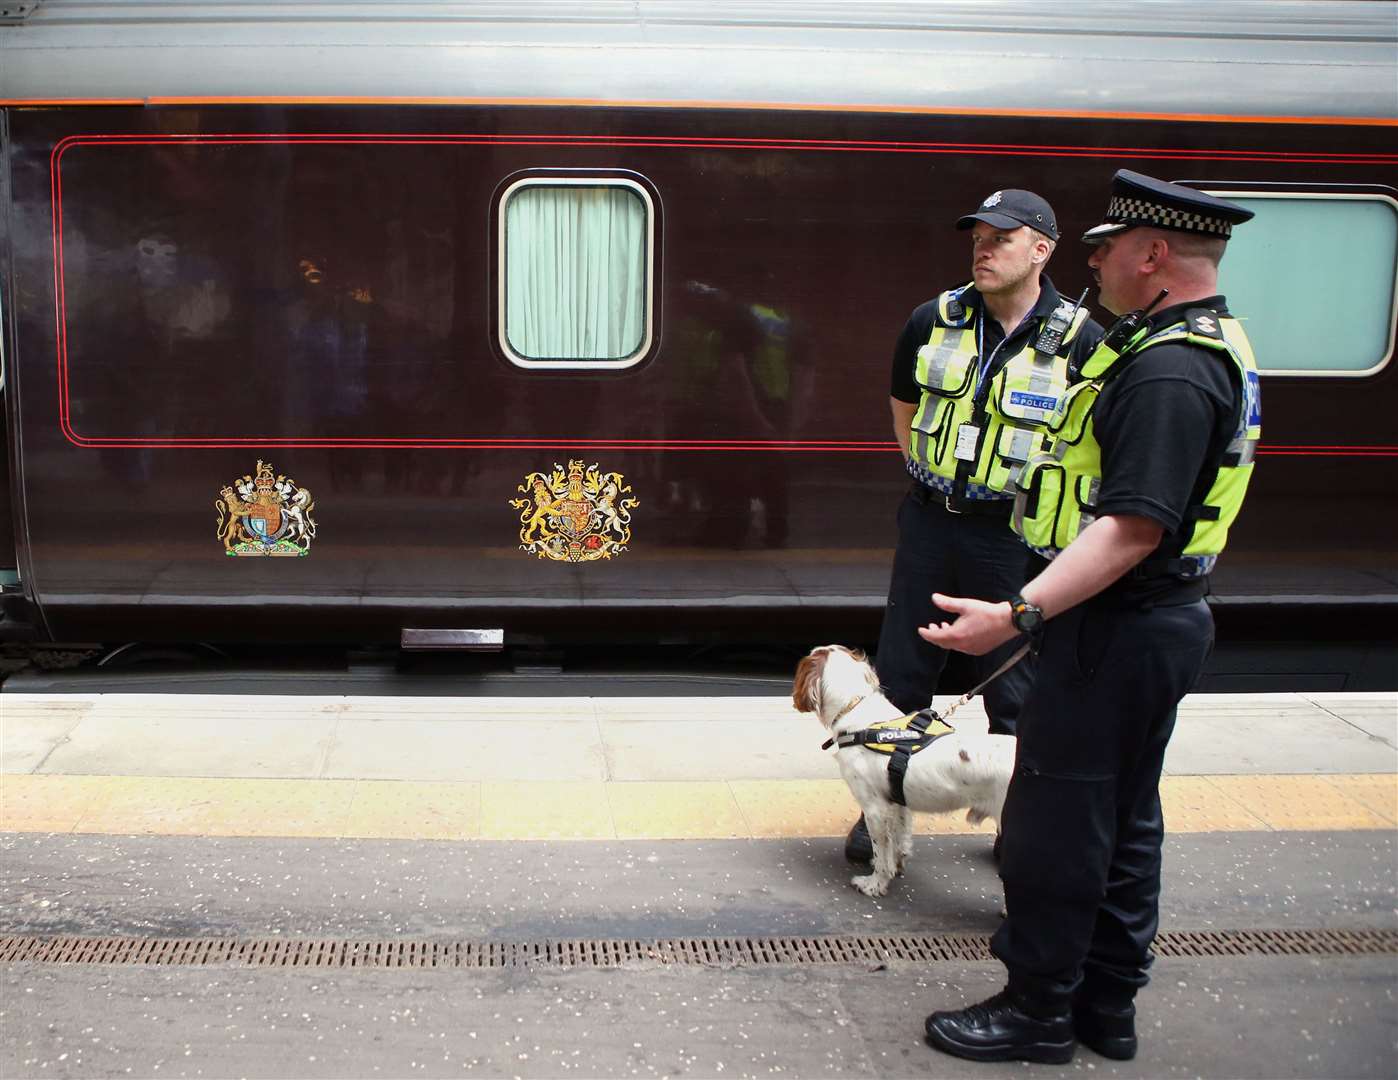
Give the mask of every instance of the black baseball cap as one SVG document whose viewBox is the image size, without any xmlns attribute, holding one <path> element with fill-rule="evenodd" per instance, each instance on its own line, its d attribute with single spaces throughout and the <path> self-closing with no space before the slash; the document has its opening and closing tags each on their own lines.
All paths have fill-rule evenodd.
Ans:
<svg viewBox="0 0 1398 1080">
<path fill-rule="evenodd" d="M 1006 189 L 992 192 L 974 212 L 960 218 L 955 225 L 958 230 L 970 229 L 978 221 L 1003 229 L 1013 229 L 1023 226 L 1031 227 L 1056 242 L 1059 237 L 1056 216 L 1047 201 L 1033 192 L 1019 189 Z"/>
</svg>

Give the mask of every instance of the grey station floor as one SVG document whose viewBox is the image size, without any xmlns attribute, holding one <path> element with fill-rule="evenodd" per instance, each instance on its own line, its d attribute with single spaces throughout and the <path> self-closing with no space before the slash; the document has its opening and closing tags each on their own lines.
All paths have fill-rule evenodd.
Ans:
<svg viewBox="0 0 1398 1080">
<path fill-rule="evenodd" d="M 949 818 L 929 819 L 908 871 L 880 901 L 852 890 L 839 834 L 853 814 L 812 718 L 792 713 L 789 698 L 480 700 L 0 694 L 0 1076 L 350 1077 L 355 1076 L 831 1076 L 1393 1077 L 1398 1066 L 1398 924 L 1394 841 L 1398 810 L 1398 695 L 1203 695 L 1186 701 L 1166 771 L 1167 843 L 1161 939 L 1234 944 L 1162 956 L 1140 1001 L 1141 1055 L 1113 1063 L 1082 1047 L 1070 1066 L 974 1065 L 935 1053 L 921 1039 L 926 1012 L 980 998 L 1000 987 L 1001 967 L 979 955 L 999 922 L 1000 892 L 988 836 Z M 976 946 L 960 957 L 912 961 L 877 949 L 893 940 Z M 597 948 L 640 944 L 619 962 L 559 964 L 556 944 Z M 402 949 L 403 961 L 343 965 L 353 946 Z M 780 952 L 794 942 L 847 950 L 809 963 Z M 180 955 L 133 963 L 152 943 L 203 942 Z M 1236 945 L 1250 935 L 1284 943 L 1271 953 Z M 960 723 L 985 722 L 969 707 Z"/>
</svg>

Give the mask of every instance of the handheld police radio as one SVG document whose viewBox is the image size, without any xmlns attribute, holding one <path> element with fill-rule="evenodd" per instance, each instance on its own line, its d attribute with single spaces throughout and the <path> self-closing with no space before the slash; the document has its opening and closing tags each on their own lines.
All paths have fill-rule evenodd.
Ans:
<svg viewBox="0 0 1398 1080">
<path fill-rule="evenodd" d="M 1045 356 L 1057 356 L 1062 346 L 1065 335 L 1070 327 L 1077 312 L 1082 306 L 1088 292 L 1085 288 L 1076 303 L 1062 297 L 1041 330 L 1033 345 L 1034 351 Z"/>
<path fill-rule="evenodd" d="M 1145 307 L 1122 315 L 1105 333 L 1099 346 L 1107 348 L 1118 355 L 1130 344 L 1151 311 L 1161 303 L 1169 294 L 1169 290 L 1164 289 Z"/>
</svg>

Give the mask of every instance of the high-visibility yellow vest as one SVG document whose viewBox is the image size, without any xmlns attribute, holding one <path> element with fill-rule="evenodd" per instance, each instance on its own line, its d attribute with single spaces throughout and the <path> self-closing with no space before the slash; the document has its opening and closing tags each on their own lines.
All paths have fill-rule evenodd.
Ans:
<svg viewBox="0 0 1398 1080">
<path fill-rule="evenodd" d="M 915 377 L 922 394 L 910 428 L 909 457 L 932 476 L 940 489 L 960 494 L 968 488 L 975 494 L 1009 492 L 1024 462 L 1043 447 L 1043 430 L 1069 386 L 1067 351 L 1089 316 L 1085 308 L 1076 309 L 1056 354 L 1040 354 L 1033 349 L 1040 327 L 1003 365 L 984 388 L 977 386 L 978 369 L 985 358 L 978 357 L 976 319 L 986 317 L 983 309 L 968 309 L 960 300 L 969 285 L 942 293 L 937 300 L 939 321 L 916 356 Z M 973 459 L 959 460 L 955 449 L 964 424 L 977 428 Z"/>
<path fill-rule="evenodd" d="M 1207 308 L 1186 310 L 1182 321 L 1152 333 L 1144 330 L 1119 353 L 1101 345 L 1083 365 L 1083 380 L 1069 389 L 1059 414 L 1050 425 L 1049 445 L 1027 463 L 1019 475 L 1012 527 L 1030 546 L 1051 557 L 1066 546 L 1095 519 L 1101 481 L 1101 447 L 1096 440 L 1093 413 L 1103 385 L 1123 367 L 1125 361 L 1159 345 L 1180 341 L 1202 346 L 1236 367 L 1242 392 L 1234 433 L 1201 504 L 1187 508 L 1182 529 L 1185 539 L 1180 555 L 1160 569 L 1183 576 L 1196 576 L 1209 571 L 1226 544 L 1229 527 L 1238 515 L 1252 474 L 1261 421 L 1259 378 L 1252 349 L 1239 321 Z"/>
</svg>

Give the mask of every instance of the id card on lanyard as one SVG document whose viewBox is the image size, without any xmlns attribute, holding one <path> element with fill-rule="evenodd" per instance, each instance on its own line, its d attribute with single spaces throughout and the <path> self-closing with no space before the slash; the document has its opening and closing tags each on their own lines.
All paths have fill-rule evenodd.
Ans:
<svg viewBox="0 0 1398 1080">
<path fill-rule="evenodd" d="M 977 456 L 977 449 L 981 433 L 981 427 L 969 422 L 964 422 L 958 426 L 953 455 L 957 461 L 974 462 Z"/>
</svg>

